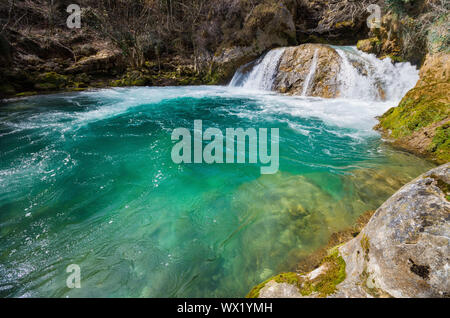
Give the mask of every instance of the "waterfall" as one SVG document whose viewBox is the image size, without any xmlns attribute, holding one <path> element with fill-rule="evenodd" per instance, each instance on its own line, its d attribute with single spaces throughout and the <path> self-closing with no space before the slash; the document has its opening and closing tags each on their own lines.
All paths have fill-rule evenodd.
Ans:
<svg viewBox="0 0 450 318">
<path fill-rule="evenodd" d="M 258 60 L 252 70 L 246 74 L 243 71 L 248 65 L 240 68 L 235 74 L 229 86 L 237 86 L 249 89 L 268 90 L 272 90 L 274 80 L 278 71 L 279 62 L 286 48 L 278 48 L 270 51 L 263 57 Z"/>
<path fill-rule="evenodd" d="M 307 76 L 303 87 L 302 96 L 306 96 L 308 89 L 310 85 L 311 80 L 315 74 L 316 69 L 317 67 L 318 53 L 318 49 L 315 49 L 314 55 L 311 66 L 310 65 L 310 70 Z"/>
<path fill-rule="evenodd" d="M 355 47 L 345 46 L 331 46 L 338 54 L 340 58 L 340 70 L 336 79 L 339 86 L 339 98 L 356 99 L 361 99 L 377 101 L 385 100 L 394 102 L 398 102 L 419 80 L 418 70 L 408 62 L 395 64 L 388 58 L 381 60 L 374 55 L 358 51 Z M 285 47 L 272 50 L 257 60 L 241 67 L 235 74 L 229 86 L 263 90 L 272 90 L 275 79 L 278 73 L 278 69 Z M 316 77 L 316 73 L 320 71 L 318 64 L 319 49 L 316 49 L 309 71 L 305 79 L 301 96 L 307 96 L 310 91 Z"/>
<path fill-rule="evenodd" d="M 334 47 L 341 58 L 341 68 L 338 77 L 338 81 L 340 84 L 340 97 L 356 99 L 399 101 L 415 85 L 419 79 L 418 70 L 408 62 L 393 64 L 389 58 L 382 60 L 378 59 L 375 55 L 366 53 L 359 51 L 354 47 Z"/>
</svg>

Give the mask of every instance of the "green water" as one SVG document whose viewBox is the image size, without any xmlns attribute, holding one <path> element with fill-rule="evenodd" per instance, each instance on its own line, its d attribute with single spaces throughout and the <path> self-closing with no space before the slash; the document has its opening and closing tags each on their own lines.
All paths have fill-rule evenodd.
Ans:
<svg viewBox="0 0 450 318">
<path fill-rule="evenodd" d="M 376 208 L 402 185 L 431 167 L 429 163 L 386 147 L 371 129 L 376 122 L 374 118 L 393 105 L 350 100 L 330 100 L 286 97 L 265 93 L 256 94 L 224 87 L 184 87 L 180 88 L 130 88 L 34 97 L 9 102 L 0 106 L 0 297 L 243 297 L 256 284 L 279 272 L 293 270 L 300 259 L 326 243 L 331 233 L 346 227 L 365 211 Z M 175 165 L 171 159 L 171 134 L 174 128 L 185 127 L 192 130 L 194 119 L 203 119 L 203 128 L 280 128 L 280 171 L 273 175 L 261 175 L 259 165 L 212 164 Z M 66 267 L 71 264 L 81 265 L 81 289 L 68 289 Z"/>
</svg>

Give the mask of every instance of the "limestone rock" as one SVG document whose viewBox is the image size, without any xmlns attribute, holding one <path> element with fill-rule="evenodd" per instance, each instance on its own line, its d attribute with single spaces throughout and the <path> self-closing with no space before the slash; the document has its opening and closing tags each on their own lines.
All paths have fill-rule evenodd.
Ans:
<svg viewBox="0 0 450 318">
<path fill-rule="evenodd" d="M 318 44 L 305 44 L 295 47 L 290 47 L 286 49 L 281 59 L 277 76 L 274 82 L 274 89 L 280 92 L 295 95 L 302 95 L 307 84 L 308 75 L 311 73 L 308 87 L 306 90 L 307 96 L 316 96 L 328 98 L 338 97 L 339 93 L 338 88 L 338 76 L 340 69 L 341 58 L 337 52 L 329 46 Z M 314 73 L 311 68 L 315 68 Z"/>
<path fill-rule="evenodd" d="M 113 70 L 117 71 L 123 68 L 123 64 L 122 55 L 119 50 L 103 49 L 96 54 L 88 57 L 83 58 L 79 61 L 73 65 L 69 67 L 66 71 L 68 73 L 88 73 L 90 74 L 98 72 L 99 73 L 107 73 Z"/>
<path fill-rule="evenodd" d="M 418 82 L 418 86 L 424 86 L 437 82 L 446 83 L 450 83 L 450 54 L 442 52 L 440 53 L 432 54 L 428 54 L 420 70 L 420 81 Z"/>
<path fill-rule="evenodd" d="M 298 298 L 302 297 L 302 296 L 298 290 L 298 288 L 294 285 L 286 283 L 278 283 L 272 280 L 273 281 L 268 282 L 265 286 L 260 292 L 259 297 L 262 298 Z"/>
<path fill-rule="evenodd" d="M 357 49 L 370 54 L 374 54 L 379 55 L 379 54 L 381 50 L 381 42 L 375 37 L 367 39 L 361 40 L 357 42 Z"/>
<path fill-rule="evenodd" d="M 358 236 L 340 247 L 334 249 L 317 269 L 307 274 L 286 273 L 278 275 L 253 289 L 249 295 L 251 297 L 321 297 L 326 296 L 334 298 L 355 297 L 450 297 L 449 265 L 450 247 L 450 163 L 431 170 L 404 186 L 378 209 Z"/>
<path fill-rule="evenodd" d="M 368 297 L 372 296 L 413 297 L 448 297 L 450 293 L 449 266 L 450 244 L 450 202 L 448 201 L 450 188 L 450 163 L 430 171 L 405 186 L 381 206 L 358 237 L 349 242 L 340 248 L 340 253 L 346 262 L 347 274 L 347 279 L 337 287 L 339 292 L 334 297 Z"/>
<path fill-rule="evenodd" d="M 241 27 L 233 26 L 233 31 L 227 29 L 230 39 L 224 41 L 216 51 L 213 59 L 213 63 L 215 71 L 218 75 L 218 82 L 222 82 L 230 79 L 238 67 L 255 59 L 269 49 L 276 47 L 281 47 L 296 44 L 296 29 L 292 12 L 286 4 L 281 2 L 272 2 L 268 1 L 257 5 L 251 10 L 245 18 Z"/>
</svg>

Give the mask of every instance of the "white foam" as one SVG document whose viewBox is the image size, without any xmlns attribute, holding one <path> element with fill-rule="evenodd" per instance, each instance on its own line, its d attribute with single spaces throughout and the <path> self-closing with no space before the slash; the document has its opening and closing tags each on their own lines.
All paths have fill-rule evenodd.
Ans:
<svg viewBox="0 0 450 318">
<path fill-rule="evenodd" d="M 418 69 L 408 62 L 395 64 L 388 58 L 381 60 L 372 54 L 368 54 L 358 50 L 354 47 L 334 47 L 342 59 L 339 77 L 341 97 L 356 99 L 362 99 L 379 100 L 383 99 L 381 92 L 383 90 L 385 99 L 394 103 L 398 103 L 401 99 L 409 90 L 413 88 L 419 79 Z"/>
<path fill-rule="evenodd" d="M 408 62 L 395 64 L 388 58 L 382 60 L 378 59 L 375 55 L 362 52 L 351 46 L 341 47 L 333 46 L 341 58 L 338 79 L 340 86 L 340 97 L 348 99 L 368 100 L 379 101 L 384 99 L 394 104 L 399 102 L 406 92 L 414 87 L 419 78 L 418 70 Z M 273 87 L 273 83 L 278 71 L 280 60 L 286 48 L 280 48 L 272 50 L 255 62 L 252 70 L 246 73 L 242 70 L 249 68 L 250 63 L 239 69 L 235 74 L 229 86 L 247 89 L 272 91 Z M 316 48 L 311 65 L 302 90 L 302 95 L 307 96 L 317 68 L 318 51 Z"/>
<path fill-rule="evenodd" d="M 231 87 L 240 86 L 247 89 L 264 90 L 272 90 L 274 80 L 278 71 L 280 60 L 286 48 L 278 48 L 270 51 L 261 59 L 256 64 L 248 75 L 242 74 L 242 69 L 236 72 L 230 84 Z"/>
</svg>

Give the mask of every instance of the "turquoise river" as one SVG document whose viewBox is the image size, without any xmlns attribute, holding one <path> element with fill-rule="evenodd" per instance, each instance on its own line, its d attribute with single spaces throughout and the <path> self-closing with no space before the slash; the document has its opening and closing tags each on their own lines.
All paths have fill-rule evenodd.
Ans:
<svg viewBox="0 0 450 318">
<path fill-rule="evenodd" d="M 370 101 L 359 98 L 328 99 L 286 96 L 266 91 L 252 91 L 242 87 L 220 86 L 137 88 L 120 88 L 22 98 L 0 103 L 0 297 L 243 297 L 256 284 L 280 272 L 295 270 L 298 261 L 326 243 L 332 233 L 346 228 L 367 210 L 373 210 L 403 185 L 431 167 L 430 163 L 387 146 L 372 128 L 378 122 L 374 118 L 396 104 L 392 101 Z M 203 120 L 203 128 L 280 128 L 280 165 L 278 174 L 261 175 L 259 164 L 174 164 L 171 158 L 172 146 L 171 133 L 175 128 L 184 127 L 192 131 L 195 119 Z M 79 264 L 81 271 L 81 288 L 69 289 L 66 284 L 69 264 Z"/>
</svg>

